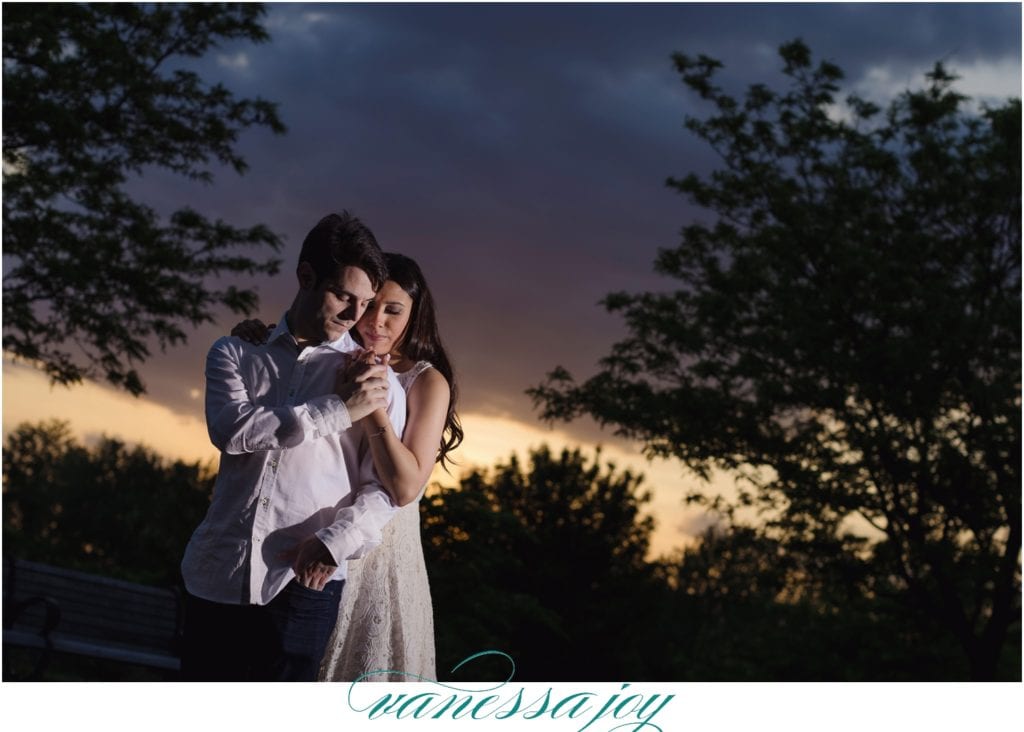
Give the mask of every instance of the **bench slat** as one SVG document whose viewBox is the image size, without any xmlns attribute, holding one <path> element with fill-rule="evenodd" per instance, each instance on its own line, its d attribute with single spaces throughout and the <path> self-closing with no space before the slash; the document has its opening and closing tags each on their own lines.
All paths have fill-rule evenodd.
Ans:
<svg viewBox="0 0 1024 732">
<path fill-rule="evenodd" d="M 58 581 L 64 579 L 75 578 L 87 580 L 95 586 L 107 588 L 114 591 L 121 589 L 140 596 L 151 595 L 163 595 L 169 591 L 164 588 L 154 587 L 89 573 L 26 560 L 15 560 L 16 572 L 20 580 L 22 575 L 30 575 L 34 573 L 51 577 Z"/>
<path fill-rule="evenodd" d="M 87 622 L 66 622 L 63 617 L 58 626 L 60 634 L 123 644 L 139 645 L 154 649 L 169 649 L 176 646 L 176 635 L 175 628 L 132 629 L 99 625 Z M 36 623 L 18 623 L 15 627 L 30 632 L 41 626 L 42 620 Z"/>
<path fill-rule="evenodd" d="M 180 659 L 172 655 L 87 642 L 55 633 L 51 635 L 52 649 L 56 651 L 102 659 L 141 665 L 175 671 L 180 670 Z M 12 630 L 3 630 L 3 644 L 43 650 L 47 645 L 39 635 Z"/>
<path fill-rule="evenodd" d="M 15 601 L 21 602 L 37 596 L 47 596 L 60 603 L 70 612 L 77 611 L 99 617 L 133 617 L 137 616 L 174 619 L 177 615 L 176 609 L 177 597 L 170 592 L 159 605 L 126 601 L 113 604 L 75 593 L 55 592 L 42 585 L 37 585 L 29 592 L 22 593 L 19 589 L 15 596 Z"/>
<path fill-rule="evenodd" d="M 143 607 L 164 608 L 169 599 L 174 599 L 174 593 L 169 590 L 160 590 L 155 593 L 133 593 L 122 588 L 106 588 L 92 583 L 88 577 L 61 578 L 51 575 L 31 574 L 27 573 L 16 577 L 16 594 L 21 595 L 35 595 L 43 587 L 49 594 L 66 595 L 72 598 L 80 598 L 94 604 L 115 607 L 125 602 Z"/>
</svg>

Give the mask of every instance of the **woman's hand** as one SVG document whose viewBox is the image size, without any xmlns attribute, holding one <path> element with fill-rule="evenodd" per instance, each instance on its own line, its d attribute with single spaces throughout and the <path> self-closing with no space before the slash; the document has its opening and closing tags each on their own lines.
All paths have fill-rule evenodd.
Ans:
<svg viewBox="0 0 1024 732">
<path fill-rule="evenodd" d="M 232 329 L 230 335 L 240 338 L 245 341 L 255 345 L 262 345 L 267 341 L 269 333 L 273 330 L 275 324 L 265 325 L 260 319 L 248 319 L 240 322 Z"/>
</svg>

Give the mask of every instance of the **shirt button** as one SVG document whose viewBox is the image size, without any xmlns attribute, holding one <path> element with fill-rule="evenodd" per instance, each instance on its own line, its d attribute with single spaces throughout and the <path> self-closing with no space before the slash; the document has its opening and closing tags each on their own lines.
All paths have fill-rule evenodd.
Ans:
<svg viewBox="0 0 1024 732">
<path fill-rule="evenodd" d="M 269 497 L 263 497 L 261 500 L 261 504 L 265 509 L 269 504 Z"/>
</svg>

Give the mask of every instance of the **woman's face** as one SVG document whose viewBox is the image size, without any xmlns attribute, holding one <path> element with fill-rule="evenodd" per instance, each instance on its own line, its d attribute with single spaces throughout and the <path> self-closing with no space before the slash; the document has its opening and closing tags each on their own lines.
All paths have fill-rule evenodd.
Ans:
<svg viewBox="0 0 1024 732">
<path fill-rule="evenodd" d="M 394 281 L 388 280 L 384 284 L 357 324 L 356 328 L 362 340 L 364 347 L 374 350 L 378 355 L 391 354 L 398 355 L 404 334 L 408 324 L 413 304 L 412 298 Z"/>
</svg>

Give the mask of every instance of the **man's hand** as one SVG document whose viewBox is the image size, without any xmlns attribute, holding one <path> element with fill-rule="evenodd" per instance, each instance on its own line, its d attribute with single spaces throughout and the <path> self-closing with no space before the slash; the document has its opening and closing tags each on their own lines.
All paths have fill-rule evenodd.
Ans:
<svg viewBox="0 0 1024 732">
<path fill-rule="evenodd" d="M 385 409 L 387 405 L 388 390 L 387 371 L 387 356 L 383 358 L 383 363 L 377 363 L 372 350 L 358 355 L 346 367 L 337 369 L 334 392 L 341 397 L 348 410 L 353 424 L 379 409 Z"/>
<path fill-rule="evenodd" d="M 379 356 L 371 349 L 362 349 L 349 355 L 347 363 L 343 370 L 344 378 L 347 381 L 353 381 L 370 368 L 377 365 L 388 365 L 390 360 L 390 354 Z"/>
<path fill-rule="evenodd" d="M 337 569 L 334 559 L 326 547 L 316 536 L 312 536 L 293 549 L 282 554 L 282 558 L 289 559 L 294 557 L 292 568 L 299 583 L 310 589 L 321 591 Z"/>
</svg>

